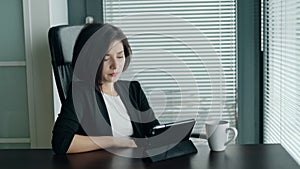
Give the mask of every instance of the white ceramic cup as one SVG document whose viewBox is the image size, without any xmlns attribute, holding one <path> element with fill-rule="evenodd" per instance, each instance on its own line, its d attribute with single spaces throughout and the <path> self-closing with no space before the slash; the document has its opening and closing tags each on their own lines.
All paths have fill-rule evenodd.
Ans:
<svg viewBox="0 0 300 169">
<path fill-rule="evenodd" d="M 200 137 L 201 138 L 207 139 L 208 141 L 209 146 L 212 151 L 224 151 L 230 142 L 235 140 L 238 134 L 238 132 L 236 128 L 234 127 L 229 127 L 229 122 L 224 120 L 219 120 L 221 121 L 210 121 L 205 123 L 206 129 L 206 134 L 201 134 Z M 233 136 L 229 139 L 228 139 L 230 130 L 233 134 Z"/>
</svg>

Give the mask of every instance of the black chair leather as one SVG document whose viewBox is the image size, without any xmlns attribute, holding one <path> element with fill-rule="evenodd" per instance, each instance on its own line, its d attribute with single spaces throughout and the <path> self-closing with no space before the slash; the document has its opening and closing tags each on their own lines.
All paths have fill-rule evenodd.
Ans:
<svg viewBox="0 0 300 169">
<path fill-rule="evenodd" d="M 55 26 L 50 28 L 48 32 L 48 37 L 51 55 L 51 58 L 54 75 L 55 81 L 57 86 L 58 92 L 61 102 L 62 104 L 66 98 L 70 84 L 72 80 L 72 74 L 73 70 L 71 64 L 72 63 L 73 49 L 76 39 L 79 34 L 80 31 L 83 27 L 83 25 L 69 26 L 71 25 L 62 25 L 58 26 Z"/>
</svg>

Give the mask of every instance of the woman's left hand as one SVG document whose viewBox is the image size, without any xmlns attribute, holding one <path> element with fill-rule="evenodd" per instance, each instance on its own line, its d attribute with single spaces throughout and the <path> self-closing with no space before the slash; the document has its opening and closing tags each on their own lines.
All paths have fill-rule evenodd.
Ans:
<svg viewBox="0 0 300 169">
<path fill-rule="evenodd" d="M 114 147 L 123 147 L 136 148 L 137 146 L 134 140 L 132 139 L 127 138 L 123 138 L 113 137 L 113 143 Z"/>
</svg>

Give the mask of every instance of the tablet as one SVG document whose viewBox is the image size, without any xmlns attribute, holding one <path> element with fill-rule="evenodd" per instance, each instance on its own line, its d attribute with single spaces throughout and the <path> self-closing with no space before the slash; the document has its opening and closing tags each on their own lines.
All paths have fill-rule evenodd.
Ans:
<svg viewBox="0 0 300 169">
<path fill-rule="evenodd" d="M 181 139 L 181 141 L 188 140 L 190 136 L 192 131 L 195 124 L 195 120 L 193 119 L 186 119 L 188 120 L 176 121 L 174 122 L 161 124 L 156 126 L 151 129 L 149 134 L 148 137 L 151 137 L 165 134 L 167 136 L 173 137 L 179 139 Z M 177 135 L 179 137 L 176 137 Z M 176 136 L 174 136 L 175 134 Z"/>
</svg>

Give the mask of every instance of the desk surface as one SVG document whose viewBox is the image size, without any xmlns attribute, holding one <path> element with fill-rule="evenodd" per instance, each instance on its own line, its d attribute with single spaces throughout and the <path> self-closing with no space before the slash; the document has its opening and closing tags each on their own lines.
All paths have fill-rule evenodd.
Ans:
<svg viewBox="0 0 300 169">
<path fill-rule="evenodd" d="M 139 159 L 133 159 L 117 156 L 103 150 L 85 153 L 67 155 L 65 156 L 58 156 L 53 154 L 52 150 L 48 149 L 15 150 L 0 150 L 0 169 L 58 169 L 62 168 L 67 169 L 91 169 L 95 168 L 108 169 L 185 169 L 300 169 L 300 167 L 292 158 L 281 145 L 276 144 L 274 145 L 231 145 L 227 147 L 226 151 L 222 152 L 211 152 L 207 146 L 197 146 L 198 153 L 184 156 L 155 163 L 147 163 Z"/>
</svg>

